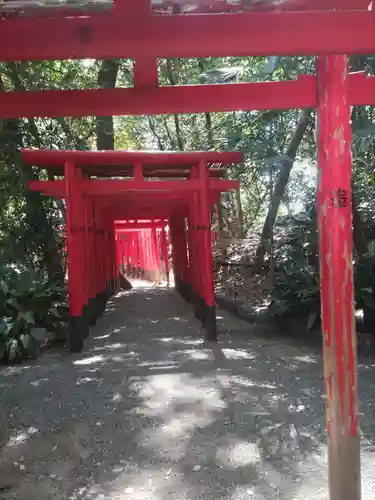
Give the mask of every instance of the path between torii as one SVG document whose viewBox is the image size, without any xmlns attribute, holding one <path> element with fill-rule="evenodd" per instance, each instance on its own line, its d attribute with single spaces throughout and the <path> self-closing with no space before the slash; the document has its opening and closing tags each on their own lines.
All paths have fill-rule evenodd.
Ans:
<svg viewBox="0 0 375 500">
<path fill-rule="evenodd" d="M 132 291 L 121 294 L 112 301 L 108 311 L 92 332 L 84 353 L 72 356 L 62 352 L 46 353 L 35 364 L 5 369 L 0 372 L 1 396 L 11 417 L 12 435 L 0 464 L 0 477 L 19 470 L 18 484 L 7 492 L 0 492 L 0 499 L 57 500 L 164 500 L 327 499 L 326 454 L 323 408 L 322 364 L 319 353 L 269 335 L 262 337 L 249 325 L 219 310 L 220 343 L 213 349 L 202 344 L 202 333 L 188 305 L 171 290 L 152 287 L 138 282 Z M 374 460 L 375 426 L 375 363 L 368 361 L 360 365 L 363 442 L 363 499 L 374 499 L 375 473 L 370 462 Z"/>
</svg>

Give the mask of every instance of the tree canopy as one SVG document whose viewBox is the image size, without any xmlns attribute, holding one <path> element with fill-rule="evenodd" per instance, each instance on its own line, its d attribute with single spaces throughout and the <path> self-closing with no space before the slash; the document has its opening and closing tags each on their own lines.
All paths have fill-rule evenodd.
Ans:
<svg viewBox="0 0 375 500">
<path fill-rule="evenodd" d="M 218 285 L 222 282 L 221 272 L 227 283 L 225 293 L 242 296 L 243 300 L 259 305 L 259 300 L 251 295 L 247 284 L 256 282 L 268 309 L 278 314 L 300 310 L 309 311 L 319 303 L 317 240 L 314 204 L 316 185 L 315 110 L 263 111 L 245 111 L 188 115 L 125 117 L 104 117 L 3 120 L 0 124 L 0 268 L 3 291 L 9 299 L 9 286 L 17 287 L 9 267 L 29 276 L 28 280 L 56 287 L 64 287 L 65 261 L 60 229 L 65 223 L 65 207 L 62 201 L 51 199 L 27 189 L 27 182 L 41 173 L 23 167 L 19 154 L 19 147 L 97 149 L 222 150 L 242 150 L 245 154 L 244 164 L 231 168 L 230 177 L 242 181 L 240 196 L 223 195 L 219 208 L 221 230 L 229 243 L 219 250 Z M 354 239 L 357 268 L 356 296 L 358 306 L 375 308 L 372 290 L 374 286 L 372 242 L 375 238 L 374 210 L 375 180 L 373 170 L 375 150 L 374 108 L 370 106 L 353 107 L 352 116 L 353 140 L 353 183 Z M 213 59 L 188 59 L 160 60 L 158 64 L 159 80 L 162 85 L 275 81 L 295 78 L 300 74 L 314 74 L 315 63 L 312 57 L 228 57 Z M 13 62 L 0 64 L 0 90 L 69 89 L 128 87 L 133 85 L 133 64 L 131 60 L 106 61 L 71 61 Z M 365 70 L 372 75 L 375 71 L 374 56 L 351 58 L 352 70 Z M 48 308 L 65 307 L 58 288 L 48 304 Z M 220 266 L 230 266 L 236 260 L 244 265 L 241 272 L 236 268 L 230 279 Z M 239 200 L 242 206 L 243 232 L 239 235 L 235 220 Z M 0 310 L 0 314 L 5 322 L 15 317 L 13 313 Z M 29 315 L 22 320 L 34 324 L 36 318 Z"/>
</svg>

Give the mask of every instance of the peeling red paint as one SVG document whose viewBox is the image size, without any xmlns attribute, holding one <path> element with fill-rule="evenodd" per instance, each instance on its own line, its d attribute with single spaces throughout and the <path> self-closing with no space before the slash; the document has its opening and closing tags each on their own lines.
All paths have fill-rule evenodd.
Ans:
<svg viewBox="0 0 375 500">
<path fill-rule="evenodd" d="M 319 120 L 318 146 L 319 180 L 317 199 L 317 212 L 319 217 L 322 321 L 324 336 L 324 370 L 326 393 L 326 412 L 329 452 L 329 466 L 330 496 L 331 500 L 360 500 L 360 476 L 356 361 L 356 337 L 354 317 L 352 246 L 351 169 L 351 142 L 350 109 L 347 98 L 348 88 L 348 65 L 346 56 L 325 56 L 318 60 L 319 96 L 318 116 Z"/>
</svg>

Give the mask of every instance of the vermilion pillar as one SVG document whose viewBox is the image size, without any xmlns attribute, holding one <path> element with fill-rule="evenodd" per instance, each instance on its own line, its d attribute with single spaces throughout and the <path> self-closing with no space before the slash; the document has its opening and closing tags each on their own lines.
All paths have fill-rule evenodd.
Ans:
<svg viewBox="0 0 375 500">
<path fill-rule="evenodd" d="M 80 352 L 83 347 L 83 340 L 88 336 L 89 324 L 85 317 L 83 308 L 87 298 L 85 287 L 85 259 L 84 216 L 82 190 L 80 177 L 74 164 L 66 161 L 64 169 L 64 174 L 66 205 L 67 247 L 68 259 L 68 286 L 70 318 L 69 348 L 71 352 Z"/>
<path fill-rule="evenodd" d="M 164 265 L 164 268 L 165 278 L 169 287 L 170 280 L 169 279 L 169 269 L 168 254 L 167 235 L 166 237 L 165 225 L 163 224 L 160 235 L 161 253 Z"/>
<path fill-rule="evenodd" d="M 357 385 L 356 366 L 356 336 L 354 316 L 352 241 L 351 175 L 352 174 L 350 108 L 348 100 L 348 61 L 346 56 L 326 56 L 320 58 L 317 65 L 319 96 L 318 114 L 319 124 L 317 137 L 318 149 L 319 175 L 317 206 L 320 236 L 320 263 L 322 319 L 324 354 L 324 372 L 326 395 L 326 415 L 328 436 L 330 500 L 360 500 L 360 445 L 358 427 Z"/>
<path fill-rule="evenodd" d="M 199 166 L 200 196 L 200 225 L 202 248 L 201 247 L 202 263 L 202 297 L 204 300 L 204 308 L 203 312 L 204 316 L 203 324 L 206 329 L 206 340 L 211 341 L 217 341 L 215 294 L 213 269 L 212 248 L 211 227 L 211 215 L 209 189 L 209 175 L 207 165 L 202 161 Z"/>
</svg>

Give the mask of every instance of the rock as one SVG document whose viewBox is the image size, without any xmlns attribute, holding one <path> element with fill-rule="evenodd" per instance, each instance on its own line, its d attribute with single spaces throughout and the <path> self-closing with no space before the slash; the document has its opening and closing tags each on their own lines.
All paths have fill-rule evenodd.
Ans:
<svg viewBox="0 0 375 500">
<path fill-rule="evenodd" d="M 121 290 L 128 291 L 132 289 L 133 287 L 131 283 L 122 275 L 120 273 L 119 277 L 119 281 L 120 287 Z"/>
</svg>

